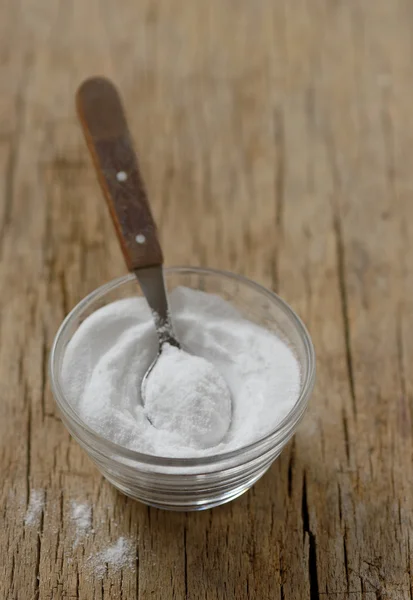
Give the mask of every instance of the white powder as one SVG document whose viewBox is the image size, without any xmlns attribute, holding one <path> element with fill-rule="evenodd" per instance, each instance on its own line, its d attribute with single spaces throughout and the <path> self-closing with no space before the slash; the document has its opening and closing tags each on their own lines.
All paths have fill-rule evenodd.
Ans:
<svg viewBox="0 0 413 600">
<path fill-rule="evenodd" d="M 271 431 L 289 412 L 297 401 L 300 390 L 300 374 L 298 362 L 289 347 L 273 333 L 243 318 L 233 306 L 218 296 L 181 287 L 174 290 L 169 299 L 174 329 L 184 349 L 212 364 L 225 381 L 231 393 L 232 410 L 230 427 L 226 433 L 228 400 L 216 384 L 217 395 L 207 398 L 202 406 L 212 412 L 208 417 L 201 411 L 201 425 L 196 423 L 196 413 L 189 416 L 185 425 L 178 422 L 184 417 L 171 397 L 169 406 L 165 403 L 172 363 L 176 361 L 176 381 L 170 380 L 171 387 L 181 380 L 184 370 L 191 377 L 185 355 L 179 367 L 179 354 L 166 352 L 164 370 L 161 365 L 149 375 L 147 386 L 147 408 L 143 407 L 140 396 L 140 385 L 144 374 L 157 353 L 157 338 L 149 308 L 144 298 L 129 298 L 112 303 L 96 311 L 81 324 L 68 345 L 63 361 L 62 384 L 73 407 L 87 424 L 103 436 L 125 447 L 152 455 L 176 457 L 192 457 L 216 454 L 239 448 L 260 438 Z M 203 427 L 208 438 L 212 423 L 219 424 L 220 430 L 214 441 L 194 437 Z M 160 427 L 154 427 L 145 416 L 146 409 L 153 423 L 157 422 Z M 182 398 L 188 393 L 188 381 L 182 389 Z M 216 446 L 202 447 L 215 441 L 219 442 Z"/>
<path fill-rule="evenodd" d="M 195 448 L 206 448 L 215 446 L 223 439 L 229 428 L 231 420 L 231 396 L 228 386 L 216 367 L 210 362 L 201 357 L 192 355 L 182 350 L 167 344 L 163 349 L 159 358 L 149 376 L 145 388 L 145 413 L 155 428 L 179 434 L 186 443 Z"/>
<path fill-rule="evenodd" d="M 88 566 L 91 570 L 94 576 L 98 579 L 102 579 L 106 573 L 107 569 L 110 568 L 114 573 L 128 567 L 131 568 L 134 562 L 134 548 L 131 542 L 121 536 L 114 544 L 103 550 L 89 557 L 88 562 Z"/>
<path fill-rule="evenodd" d="M 71 520 L 73 524 L 75 529 L 75 533 L 74 548 L 76 548 L 80 542 L 92 532 L 92 513 L 91 506 L 87 503 L 79 503 L 72 500 L 71 509 Z"/>
<path fill-rule="evenodd" d="M 31 490 L 30 495 L 29 501 L 29 505 L 26 512 L 25 519 L 25 525 L 30 526 L 38 526 L 40 523 L 41 517 L 44 507 L 44 489 L 39 489 L 37 490 Z"/>
</svg>

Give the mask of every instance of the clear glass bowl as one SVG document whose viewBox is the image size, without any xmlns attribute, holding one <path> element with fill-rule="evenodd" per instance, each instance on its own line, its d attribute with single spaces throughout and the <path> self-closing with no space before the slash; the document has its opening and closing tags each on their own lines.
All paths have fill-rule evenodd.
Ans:
<svg viewBox="0 0 413 600">
<path fill-rule="evenodd" d="M 118 299 L 141 294 L 135 275 L 128 275 L 114 280 L 102 286 L 83 299 L 67 316 L 56 335 L 50 358 L 50 373 L 52 390 L 64 423 L 71 434 L 85 450 L 107 480 L 128 496 L 155 507 L 174 510 L 199 510 L 209 508 L 234 499 L 252 486 L 266 471 L 278 456 L 295 431 L 305 411 L 315 381 L 315 356 L 310 336 L 301 321 L 290 307 L 274 293 L 241 276 L 216 270 L 200 268 L 175 267 L 165 269 L 165 278 L 168 290 L 183 286 L 219 295 L 236 307 L 244 317 L 274 332 L 285 340 L 293 350 L 300 364 L 302 377 L 300 396 L 290 413 L 268 435 L 242 448 L 229 452 L 201 458 L 182 458 L 176 459 L 147 455 L 120 446 L 104 438 L 85 424 L 73 409 L 65 395 L 61 380 L 62 362 L 66 347 L 77 328 L 88 316 L 102 306 Z"/>
</svg>

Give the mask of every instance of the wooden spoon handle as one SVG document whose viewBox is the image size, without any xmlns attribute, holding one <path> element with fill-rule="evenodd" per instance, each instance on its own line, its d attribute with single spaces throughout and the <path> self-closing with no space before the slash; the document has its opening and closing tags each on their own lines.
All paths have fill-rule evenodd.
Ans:
<svg viewBox="0 0 413 600">
<path fill-rule="evenodd" d="M 129 271 L 163 264 L 163 257 L 157 234 L 157 229 L 149 206 L 147 197 L 139 170 L 136 156 L 121 100 L 116 87 L 106 78 L 95 77 L 85 80 L 78 89 L 76 97 L 77 110 L 89 150 L 92 156 L 98 178 L 111 214 Z"/>
</svg>

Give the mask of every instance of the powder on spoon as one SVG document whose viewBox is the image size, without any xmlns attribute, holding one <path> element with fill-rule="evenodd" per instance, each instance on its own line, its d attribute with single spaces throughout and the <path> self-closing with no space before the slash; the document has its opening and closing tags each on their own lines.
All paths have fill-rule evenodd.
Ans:
<svg viewBox="0 0 413 600">
<path fill-rule="evenodd" d="M 231 419 L 231 398 L 227 384 L 215 366 L 204 358 L 192 355 L 167 343 L 163 348 L 161 354 L 152 370 L 149 374 L 145 388 L 145 413 L 152 424 L 159 429 L 177 433 L 193 447 L 206 448 L 215 446 L 222 440 L 229 428 Z"/>
<path fill-rule="evenodd" d="M 205 456 L 234 450 L 259 439 L 270 432 L 293 408 L 300 394 L 300 372 L 298 362 L 289 346 L 272 332 L 245 319 L 232 305 L 216 295 L 179 286 L 170 295 L 169 300 L 174 328 L 180 342 L 192 355 L 208 361 L 226 382 L 232 401 L 231 423 L 227 431 L 228 399 L 220 393 L 219 381 L 215 386 L 216 394 L 205 400 L 204 409 L 209 405 L 211 414 L 200 417 L 202 427 L 197 422 L 197 409 L 192 413 L 185 424 L 181 423 L 180 404 L 188 390 L 188 381 L 183 387 L 180 402 L 176 401 L 177 386 L 167 407 L 168 391 L 172 389 L 171 375 L 179 383 L 185 370 L 191 374 L 184 354 L 166 352 L 164 370 L 160 361 L 157 379 L 155 368 L 147 380 L 152 386 L 144 407 L 140 397 L 141 380 L 157 353 L 158 343 L 150 311 L 144 298 L 135 297 L 116 301 L 96 311 L 81 324 L 66 347 L 62 371 L 62 384 L 68 398 L 83 421 L 105 438 L 125 447 L 151 455 L 170 457 L 190 457 Z M 147 410 L 153 423 L 162 427 L 154 427 L 145 415 Z M 217 437 L 209 437 L 216 426 Z M 174 360 L 177 369 L 172 373 Z"/>
</svg>

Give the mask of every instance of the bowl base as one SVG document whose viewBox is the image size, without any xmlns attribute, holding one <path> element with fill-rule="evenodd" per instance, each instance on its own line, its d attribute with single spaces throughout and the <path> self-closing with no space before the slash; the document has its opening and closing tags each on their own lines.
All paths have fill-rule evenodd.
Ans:
<svg viewBox="0 0 413 600">
<path fill-rule="evenodd" d="M 113 479 L 104 474 L 104 477 L 120 492 L 130 498 L 151 507 L 159 509 L 180 512 L 189 512 L 207 510 L 229 502 L 236 499 L 250 489 L 262 476 L 268 469 L 269 465 L 241 486 L 222 494 L 203 499 L 199 499 L 195 498 L 192 500 L 188 498 L 183 501 L 178 503 L 172 499 L 163 501 L 155 500 L 147 496 L 143 496 L 137 491 L 132 490 L 123 486 Z"/>
</svg>

